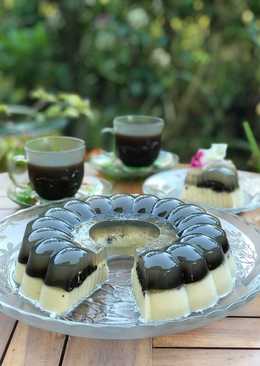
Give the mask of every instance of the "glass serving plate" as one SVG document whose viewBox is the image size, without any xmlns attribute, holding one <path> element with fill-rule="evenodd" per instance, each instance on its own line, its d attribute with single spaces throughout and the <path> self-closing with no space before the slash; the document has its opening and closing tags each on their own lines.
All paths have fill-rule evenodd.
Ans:
<svg viewBox="0 0 260 366">
<path fill-rule="evenodd" d="M 146 179 L 143 185 L 143 192 L 146 194 L 150 194 L 155 195 L 161 198 L 172 197 L 181 198 L 181 194 L 184 186 L 185 179 L 188 169 L 178 169 L 174 170 L 169 170 L 155 174 Z M 253 210 L 260 207 L 260 174 L 243 171 L 238 171 L 240 187 L 243 193 L 243 204 L 241 207 L 229 208 L 219 208 L 219 210 L 236 214 Z"/>
<path fill-rule="evenodd" d="M 25 299 L 18 295 L 18 289 L 13 279 L 14 268 L 21 240 L 27 222 L 36 217 L 47 207 L 40 205 L 17 212 L 1 221 L 0 228 L 0 309 L 3 313 L 27 323 L 33 326 L 53 331 L 76 336 L 105 339 L 132 339 L 150 337 L 177 333 L 203 326 L 217 319 L 223 318 L 239 307 L 253 299 L 260 290 L 260 262 L 259 258 L 260 250 L 260 231 L 253 226 L 246 223 L 234 215 L 216 211 L 210 211 L 219 217 L 223 226 L 227 233 L 232 251 L 236 264 L 236 279 L 234 289 L 229 295 L 223 298 L 213 307 L 198 313 L 193 313 L 187 317 L 171 321 L 157 321 L 145 323 L 140 318 L 131 290 L 130 277 L 130 271 L 133 259 L 125 257 L 109 258 L 110 273 L 108 281 L 96 292 L 68 315 L 61 317 L 54 317 L 41 310 Z"/>
</svg>

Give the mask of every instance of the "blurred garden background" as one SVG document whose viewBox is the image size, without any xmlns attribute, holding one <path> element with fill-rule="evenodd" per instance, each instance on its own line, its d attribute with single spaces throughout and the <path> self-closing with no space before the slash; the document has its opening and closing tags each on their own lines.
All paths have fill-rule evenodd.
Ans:
<svg viewBox="0 0 260 366">
<path fill-rule="evenodd" d="M 249 121 L 256 138 L 260 136 L 260 1 L 232 0 L 144 0 L 140 1 L 120 0 L 29 0 L 0 0 L 0 115 L 2 135 L 7 135 L 6 125 L 16 130 L 15 125 L 27 120 L 31 121 L 32 132 L 36 122 L 42 124 L 43 119 L 50 130 L 66 126 L 65 133 L 86 137 L 88 149 L 100 146 L 101 142 L 100 131 L 102 127 L 111 125 L 114 116 L 125 114 L 144 114 L 162 116 L 166 122 L 164 134 L 164 147 L 179 154 L 182 161 L 187 161 L 198 147 L 208 147 L 213 142 L 227 142 L 229 146 L 229 157 L 233 158 L 240 168 L 250 169 L 250 151 L 242 124 L 245 119 Z M 6 144 L 2 136 L 1 150 L 8 149 L 14 138 L 8 138 Z"/>
</svg>

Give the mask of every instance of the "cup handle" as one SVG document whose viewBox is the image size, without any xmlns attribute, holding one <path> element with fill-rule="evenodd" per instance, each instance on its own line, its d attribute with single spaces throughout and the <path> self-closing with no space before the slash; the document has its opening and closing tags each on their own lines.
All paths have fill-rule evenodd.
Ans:
<svg viewBox="0 0 260 366">
<path fill-rule="evenodd" d="M 8 157 L 7 164 L 9 177 L 14 184 L 16 186 L 20 188 L 24 188 L 28 185 L 29 181 L 27 167 L 27 161 L 26 157 L 22 154 L 17 154 L 11 153 Z"/>
<path fill-rule="evenodd" d="M 101 131 L 102 134 L 109 133 L 114 134 L 114 129 L 110 127 L 105 127 L 107 128 L 103 128 Z"/>
<path fill-rule="evenodd" d="M 114 134 L 115 132 L 113 128 L 107 127 L 108 128 L 103 128 L 101 131 L 102 136 L 103 134 L 102 143 L 102 148 L 106 151 L 114 152 L 115 151 Z M 107 137 L 110 133 L 110 137 L 108 139 Z"/>
</svg>

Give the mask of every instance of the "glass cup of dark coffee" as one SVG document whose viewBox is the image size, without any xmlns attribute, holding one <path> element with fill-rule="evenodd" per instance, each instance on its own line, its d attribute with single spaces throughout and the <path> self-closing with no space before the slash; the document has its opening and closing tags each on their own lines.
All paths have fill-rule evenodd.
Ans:
<svg viewBox="0 0 260 366">
<path fill-rule="evenodd" d="M 156 160 L 159 154 L 161 146 L 161 136 L 164 125 L 164 121 L 160 118 L 151 116 L 135 115 L 130 115 L 126 116 L 120 116 L 115 118 L 113 122 L 113 128 L 107 128 L 102 131 L 105 132 L 113 132 L 115 143 L 115 150 L 116 154 L 125 165 L 131 167 L 148 167 Z"/>
<path fill-rule="evenodd" d="M 62 136 L 51 136 L 47 137 L 43 137 L 30 140 L 25 144 L 25 155 L 14 155 L 9 162 L 9 175 L 11 179 L 16 186 L 21 188 L 30 182 L 34 190 L 42 199 L 49 200 L 57 200 L 74 196 L 80 187 L 84 176 L 84 166 L 85 144 L 83 140 L 77 138 Z M 29 179 L 22 181 L 19 177 L 22 167 L 26 167 Z"/>
</svg>

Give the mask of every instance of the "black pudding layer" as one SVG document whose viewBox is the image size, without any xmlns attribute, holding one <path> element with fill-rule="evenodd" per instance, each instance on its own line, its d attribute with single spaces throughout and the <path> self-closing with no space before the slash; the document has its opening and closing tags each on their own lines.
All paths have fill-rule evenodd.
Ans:
<svg viewBox="0 0 260 366">
<path fill-rule="evenodd" d="M 95 196 L 93 197 L 89 198 L 87 202 L 95 212 L 95 214 L 106 215 L 108 215 L 112 213 L 112 205 L 110 199 L 105 197 L 99 196 Z"/>
<path fill-rule="evenodd" d="M 24 237 L 19 253 L 18 258 L 19 263 L 26 264 L 28 260 L 31 248 L 35 243 L 45 239 L 52 238 L 58 238 L 68 240 L 70 240 L 71 236 L 71 235 L 65 233 L 65 232 L 47 227 L 42 227 L 32 231 L 28 236 L 29 237 Z"/>
<path fill-rule="evenodd" d="M 203 208 L 196 205 L 190 204 L 183 204 L 181 205 L 180 205 L 175 209 L 171 212 L 168 218 L 168 222 L 170 223 L 175 227 L 177 226 L 180 221 L 184 219 L 184 218 L 193 214 L 200 213 L 205 213 L 205 211 Z"/>
<path fill-rule="evenodd" d="M 216 269 L 219 266 L 224 262 L 224 254 L 222 248 L 217 242 L 217 241 L 213 239 L 202 234 L 193 234 L 191 235 L 186 236 L 179 241 L 183 243 L 184 244 L 189 244 L 201 250 L 206 260 L 209 269 L 212 270 Z"/>
<path fill-rule="evenodd" d="M 183 284 L 182 273 L 181 267 L 177 260 L 168 253 L 164 251 L 158 250 L 150 250 L 148 251 L 144 251 L 139 254 L 137 261 L 136 269 L 139 280 L 143 291 L 150 290 L 156 290 L 177 288 Z"/>
<path fill-rule="evenodd" d="M 213 164 L 203 170 L 201 175 L 198 179 L 197 186 L 203 188 L 209 188 L 217 192 L 232 192 L 239 187 L 238 181 L 238 177 L 236 169 L 234 167 L 221 164 Z"/>
<path fill-rule="evenodd" d="M 172 211 L 174 209 L 184 203 L 178 199 L 172 198 L 165 198 L 167 199 L 162 199 L 157 202 L 154 207 L 152 211 L 152 215 L 159 218 L 163 218 L 166 219 Z"/>
<path fill-rule="evenodd" d="M 64 248 L 72 248 L 76 246 L 73 242 L 61 239 L 55 238 L 47 239 L 40 242 L 32 246 L 26 268 L 26 273 L 33 277 L 38 277 L 44 279 L 45 277 L 49 262 L 51 256 L 54 255 Z"/>
<path fill-rule="evenodd" d="M 155 204 L 158 200 L 158 198 L 154 196 L 150 195 L 143 195 L 136 198 L 133 207 L 133 212 L 139 214 L 150 214 Z"/>
<path fill-rule="evenodd" d="M 55 218 L 46 216 L 42 216 L 34 220 L 31 226 L 31 231 L 41 228 L 46 227 L 53 229 L 59 230 L 65 232 L 66 234 L 70 234 L 73 229 L 73 226 L 68 224 L 64 221 L 60 219 Z"/>
<path fill-rule="evenodd" d="M 91 208 L 86 202 L 74 199 L 65 203 L 64 208 L 67 209 L 80 216 L 81 220 L 82 221 L 86 221 L 88 220 L 95 215 L 95 212 Z"/>
<path fill-rule="evenodd" d="M 53 286 L 61 288 L 68 292 L 72 291 L 75 287 L 79 287 L 89 275 L 95 271 L 97 267 L 94 263 L 95 256 L 92 252 L 74 247 L 75 248 L 67 248 L 63 249 L 53 256 L 50 259 L 46 275 L 44 280 L 45 284 L 49 286 Z"/>
<path fill-rule="evenodd" d="M 111 199 L 112 207 L 113 211 L 119 214 L 123 214 L 127 215 L 127 214 L 131 213 L 134 201 L 134 197 L 130 195 L 124 194 L 116 194 L 118 195 L 114 195 Z"/>
<path fill-rule="evenodd" d="M 184 230 L 182 234 L 182 238 L 183 238 L 187 235 L 194 234 L 203 234 L 210 237 L 214 239 L 218 242 L 219 245 L 221 245 L 224 253 L 227 253 L 229 249 L 229 245 L 227 237 L 225 232 L 221 227 L 214 225 L 207 224 L 205 225 L 195 225 L 188 228 Z"/>
<path fill-rule="evenodd" d="M 214 216 L 207 213 L 197 213 L 188 216 L 178 222 L 176 229 L 178 235 L 182 235 L 182 232 L 187 228 L 191 226 L 199 224 L 200 225 L 210 224 L 213 225 L 219 225 L 220 227 L 220 222 L 218 218 Z"/>
<path fill-rule="evenodd" d="M 27 223 L 23 238 L 23 242 L 27 241 L 29 236 L 30 236 L 31 232 L 37 229 L 44 227 L 48 227 L 52 229 L 55 229 L 60 230 L 68 234 L 70 234 L 74 227 L 70 225 L 65 222 L 65 221 L 51 217 L 40 216 L 37 218 Z"/>
<path fill-rule="evenodd" d="M 47 210 L 44 215 L 47 216 L 52 217 L 66 221 L 69 224 L 73 226 L 79 224 L 80 224 L 81 220 L 80 216 L 77 214 L 73 212 L 63 208 L 59 207 L 54 207 Z"/>
<path fill-rule="evenodd" d="M 208 273 L 208 267 L 205 259 L 202 252 L 192 246 L 187 244 L 183 242 L 176 242 L 165 250 L 180 262 L 182 271 L 183 273 L 184 283 L 188 284 L 194 282 L 199 281 L 205 277 Z"/>
</svg>

